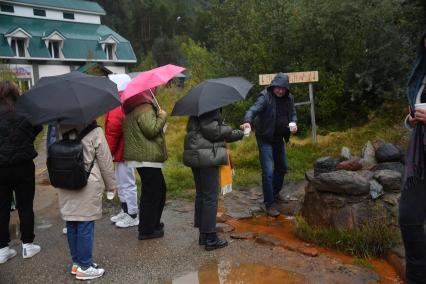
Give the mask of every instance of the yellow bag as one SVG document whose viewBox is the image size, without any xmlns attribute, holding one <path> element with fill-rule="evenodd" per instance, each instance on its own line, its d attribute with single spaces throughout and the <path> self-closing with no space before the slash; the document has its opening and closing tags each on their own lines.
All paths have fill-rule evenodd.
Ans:
<svg viewBox="0 0 426 284">
<path fill-rule="evenodd" d="M 228 164 L 219 167 L 220 184 L 221 192 L 222 195 L 232 192 L 232 176 L 233 172 L 232 167 L 230 156 L 228 150 Z"/>
</svg>

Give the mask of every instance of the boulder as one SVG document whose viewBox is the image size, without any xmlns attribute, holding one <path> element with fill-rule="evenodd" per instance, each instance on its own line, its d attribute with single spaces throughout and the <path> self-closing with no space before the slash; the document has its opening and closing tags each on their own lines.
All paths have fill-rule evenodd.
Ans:
<svg viewBox="0 0 426 284">
<path fill-rule="evenodd" d="M 403 160 L 404 155 L 400 148 L 391 143 L 384 143 L 384 144 L 380 146 L 377 150 L 375 154 L 376 159 L 379 163 L 390 162 L 398 162 Z"/>
<path fill-rule="evenodd" d="M 361 170 L 356 172 L 363 177 L 368 181 L 372 180 L 374 176 L 374 172 L 367 170 Z"/>
<path fill-rule="evenodd" d="M 352 155 L 350 149 L 346 147 L 342 147 L 341 151 L 340 156 L 341 161 L 345 161 L 350 160 L 352 159 Z"/>
<path fill-rule="evenodd" d="M 400 191 L 402 186 L 402 174 L 396 171 L 388 170 L 379 170 L 374 173 L 374 177 L 383 187 L 384 191 Z"/>
<path fill-rule="evenodd" d="M 375 180 L 374 179 L 369 181 L 370 185 L 370 195 L 373 200 L 378 198 L 385 194 L 384 193 L 383 186 Z"/>
<path fill-rule="evenodd" d="M 359 159 L 351 159 L 349 160 L 340 162 L 336 167 L 336 170 L 342 170 L 353 171 L 357 171 L 362 169 L 362 165 L 359 163 Z"/>
<path fill-rule="evenodd" d="M 375 151 L 374 147 L 370 141 L 368 141 L 364 146 L 361 155 L 360 164 L 362 165 L 362 169 L 369 170 L 373 168 L 377 163 L 375 156 Z"/>
<path fill-rule="evenodd" d="M 369 193 L 370 189 L 370 186 L 367 180 L 363 177 L 355 172 L 342 170 L 328 173 L 322 173 L 312 180 L 312 183 L 317 190 L 323 192 L 328 192 L 340 194 L 355 195 L 361 195 Z"/>
<path fill-rule="evenodd" d="M 399 172 L 403 176 L 405 172 L 404 164 L 403 164 L 400 162 L 386 162 L 384 163 L 380 163 L 376 166 L 375 170 L 390 170 Z"/>
<path fill-rule="evenodd" d="M 320 174 L 335 171 L 337 163 L 333 158 L 329 157 L 324 157 L 317 159 L 314 164 L 314 175 L 316 176 Z"/>
</svg>

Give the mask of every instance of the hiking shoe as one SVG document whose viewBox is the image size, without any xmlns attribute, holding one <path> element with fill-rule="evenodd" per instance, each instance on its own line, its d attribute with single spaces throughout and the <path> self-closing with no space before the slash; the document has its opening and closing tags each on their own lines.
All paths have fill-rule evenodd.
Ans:
<svg viewBox="0 0 426 284">
<path fill-rule="evenodd" d="M 119 214 L 113 216 L 110 218 L 111 222 L 115 223 L 123 219 L 127 214 L 122 210 L 118 213 Z"/>
<path fill-rule="evenodd" d="M 227 240 L 216 237 L 216 238 L 211 240 L 207 239 L 206 241 L 205 250 L 208 251 L 209 251 L 222 248 L 228 246 L 228 244 Z"/>
<path fill-rule="evenodd" d="M 92 266 L 90 266 L 90 267 L 85 270 L 84 270 L 80 267 L 78 267 L 76 274 L 76 279 L 81 280 L 89 280 L 98 278 L 103 276 L 105 270 L 101 268 L 96 268 Z"/>
<path fill-rule="evenodd" d="M 277 194 L 275 195 L 274 196 L 274 201 L 278 203 L 285 203 L 287 201 L 281 194 Z"/>
<path fill-rule="evenodd" d="M 120 220 L 115 223 L 116 227 L 122 228 L 126 228 L 134 226 L 138 226 L 139 224 L 139 217 L 133 218 L 129 215 L 125 213 L 124 214 L 125 216 Z"/>
<path fill-rule="evenodd" d="M 73 263 L 71 268 L 71 272 L 69 272 L 73 275 L 76 275 L 77 273 L 77 271 L 79 267 L 76 263 Z"/>
<path fill-rule="evenodd" d="M 164 230 L 162 229 L 155 229 L 153 233 L 148 235 L 142 234 L 140 232 L 138 239 L 141 240 L 146 240 L 151 239 L 160 238 L 164 236 Z"/>
<path fill-rule="evenodd" d="M 22 254 L 24 259 L 33 257 L 35 255 L 41 251 L 41 247 L 32 243 L 27 243 L 22 245 Z"/>
<path fill-rule="evenodd" d="M 13 249 L 8 248 L 10 247 L 5 247 L 1 249 L 0 250 L 0 264 L 2 264 L 6 262 L 10 259 L 14 257 L 18 253 Z"/>
<path fill-rule="evenodd" d="M 274 217 L 278 217 L 280 214 L 280 212 L 273 207 L 272 206 L 268 208 L 266 208 L 266 214 L 269 216 Z"/>
</svg>

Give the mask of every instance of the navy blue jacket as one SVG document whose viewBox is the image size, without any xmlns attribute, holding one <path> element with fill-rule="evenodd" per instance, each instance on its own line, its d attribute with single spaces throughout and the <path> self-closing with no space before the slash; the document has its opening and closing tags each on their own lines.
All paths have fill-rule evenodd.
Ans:
<svg viewBox="0 0 426 284">
<path fill-rule="evenodd" d="M 276 96 L 272 90 L 274 86 L 284 87 L 287 91 L 285 97 L 290 101 L 289 104 L 290 109 L 288 113 L 289 114 L 288 121 L 293 122 L 297 122 L 297 115 L 294 102 L 294 98 L 290 91 L 289 79 L 287 75 L 283 73 L 278 73 L 272 81 L 270 85 L 260 93 L 255 102 L 245 114 L 244 121 L 250 123 L 254 128 L 258 137 L 266 141 L 273 141 L 276 121 Z"/>
</svg>

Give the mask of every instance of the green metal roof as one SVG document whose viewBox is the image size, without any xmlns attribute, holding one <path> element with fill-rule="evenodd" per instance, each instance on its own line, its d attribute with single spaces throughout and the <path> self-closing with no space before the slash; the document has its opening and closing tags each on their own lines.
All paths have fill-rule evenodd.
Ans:
<svg viewBox="0 0 426 284">
<path fill-rule="evenodd" d="M 9 33 L 18 28 L 22 28 L 31 35 L 28 50 L 31 57 L 44 58 L 51 58 L 43 39 L 42 38 L 49 35 L 55 30 L 65 37 L 63 48 L 64 60 L 90 59 L 102 61 L 106 60 L 106 54 L 103 50 L 99 41 L 107 35 L 113 35 L 118 41 L 116 51 L 116 56 L 118 61 L 129 61 L 136 62 L 136 57 L 129 41 L 104 25 L 59 21 L 43 19 L 21 17 L 6 15 L 0 15 L 0 57 L 9 57 L 12 53 L 4 35 L 8 32 Z"/>
<path fill-rule="evenodd" d="M 56 9 L 66 10 L 81 11 L 105 15 L 105 11 L 98 3 L 89 1 L 77 0 L 7 0 L 7 2 L 14 2 L 26 5 L 33 6 Z"/>
</svg>

